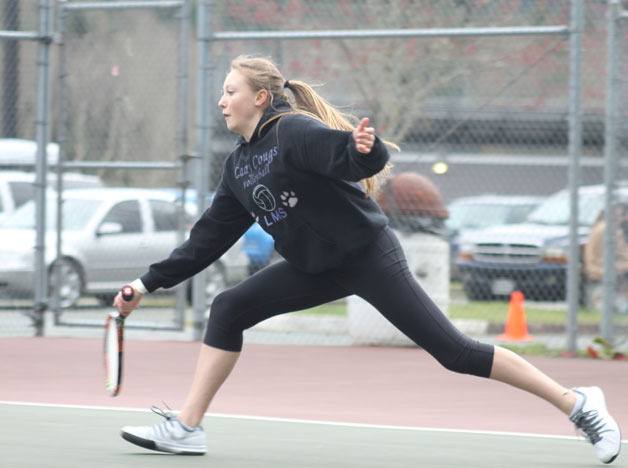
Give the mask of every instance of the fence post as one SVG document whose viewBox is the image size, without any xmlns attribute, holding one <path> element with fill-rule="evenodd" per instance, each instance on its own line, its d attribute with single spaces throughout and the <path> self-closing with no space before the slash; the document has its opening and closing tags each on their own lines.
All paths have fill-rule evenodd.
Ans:
<svg viewBox="0 0 628 468">
<path fill-rule="evenodd" d="M 67 138 L 68 116 L 66 105 L 67 83 L 67 67 L 65 38 L 66 32 L 67 12 L 63 4 L 60 4 L 58 9 L 57 22 L 57 33 L 59 38 L 58 73 L 58 89 L 59 107 L 57 127 L 58 131 L 57 140 L 59 147 L 59 152 L 55 169 L 56 175 L 56 189 L 57 193 L 56 200 L 56 227 L 55 260 L 54 264 L 58 265 L 62 255 L 63 226 L 62 207 L 63 181 L 63 167 L 65 160 Z M 50 305 L 55 317 L 55 322 L 57 322 L 59 316 L 62 312 L 60 300 L 60 292 L 58 286 L 61 280 L 61 272 L 59 268 L 53 268 L 51 272 L 52 278 L 52 283 L 56 286 L 50 294 Z"/>
<path fill-rule="evenodd" d="M 199 214 L 203 212 L 207 204 L 205 195 L 209 188 L 209 166 L 211 158 L 210 143 L 211 136 L 209 103 L 211 76 L 210 40 L 211 32 L 210 22 L 211 0 L 199 0 L 197 7 L 197 49 L 198 70 L 196 107 L 197 105 L 196 124 L 197 153 L 201 157 L 196 160 L 199 167 L 196 171 L 196 180 L 197 206 Z M 206 307 L 206 273 L 204 269 L 193 278 L 193 308 L 194 312 L 193 325 L 193 335 L 195 340 L 202 340 Z"/>
<path fill-rule="evenodd" d="M 615 256 L 615 241 L 614 234 L 616 226 L 613 211 L 617 164 L 616 135 L 618 104 L 617 100 L 618 96 L 618 55 L 617 24 L 619 16 L 620 0 L 609 0 L 607 14 L 607 69 L 604 149 L 604 176 L 605 192 L 604 215 L 605 222 L 604 237 L 604 263 L 603 286 L 604 295 L 602 320 L 599 333 L 610 342 L 613 338 L 612 321 L 615 299 L 616 279 Z"/>
<path fill-rule="evenodd" d="M 578 193 L 580 182 L 580 162 L 582 142 L 581 133 L 582 126 L 581 115 L 581 37 L 583 25 L 583 7 L 582 0 L 572 0 L 571 4 L 570 49 L 569 113 L 569 173 L 570 211 L 569 236 L 569 259 L 567 275 L 567 290 L 568 312 L 567 317 L 568 351 L 575 354 L 577 350 L 577 336 L 578 332 L 577 315 L 579 309 L 580 287 L 580 260 L 578 228 Z"/>
<path fill-rule="evenodd" d="M 182 195 L 177 234 L 177 246 L 185 241 L 186 191 L 189 187 L 188 172 L 188 117 L 189 95 L 189 77 L 188 73 L 189 61 L 188 55 L 189 51 L 189 36 L 190 4 L 189 0 L 184 0 L 179 10 L 180 19 L 179 26 L 179 36 L 177 85 L 178 89 L 177 98 L 178 115 L 177 144 L 176 152 L 181 164 L 180 179 L 181 195 Z M 186 288 L 179 288 L 176 294 L 177 327 L 184 328 L 187 292 Z"/>
<path fill-rule="evenodd" d="M 35 298 L 32 314 L 36 336 L 43 336 L 43 315 L 47 307 L 47 269 L 45 259 L 46 207 L 47 164 L 47 152 L 49 113 L 49 81 L 50 69 L 49 62 L 52 37 L 52 0 L 40 0 L 39 7 L 39 36 L 38 65 L 37 115 L 36 126 L 36 134 L 37 146 L 35 196 L 36 204 L 36 231 L 34 284 Z"/>
</svg>

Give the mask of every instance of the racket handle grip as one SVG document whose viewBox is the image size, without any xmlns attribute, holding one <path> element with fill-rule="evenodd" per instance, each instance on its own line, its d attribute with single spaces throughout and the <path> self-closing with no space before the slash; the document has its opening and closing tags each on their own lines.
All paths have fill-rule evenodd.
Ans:
<svg viewBox="0 0 628 468">
<path fill-rule="evenodd" d="M 126 285 L 122 287 L 121 291 L 121 295 L 124 301 L 129 302 L 133 300 L 134 294 L 134 290 L 130 285 Z"/>
</svg>

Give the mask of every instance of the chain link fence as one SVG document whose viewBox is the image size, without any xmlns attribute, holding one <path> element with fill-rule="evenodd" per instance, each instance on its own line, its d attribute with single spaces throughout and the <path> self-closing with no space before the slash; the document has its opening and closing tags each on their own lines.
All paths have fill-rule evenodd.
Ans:
<svg viewBox="0 0 628 468">
<path fill-rule="evenodd" d="M 70 313 L 53 298 L 56 325 L 71 326 L 99 325 L 98 312 L 102 315 L 102 307 L 110 307 L 116 289 L 141 275 L 148 265 L 163 258 L 184 239 L 186 227 L 196 213 L 186 212 L 179 190 L 188 186 L 182 157 L 187 148 L 187 129 L 182 126 L 189 111 L 186 99 L 188 23 L 187 10 L 183 2 L 75 3 L 60 4 L 58 29 L 61 33 L 59 65 L 59 134 L 65 167 L 92 169 L 111 189 L 103 190 L 99 198 L 114 200 L 100 219 L 93 241 L 68 261 L 67 255 L 54 261 L 60 266 L 57 277 L 60 283 L 52 292 L 64 291 L 70 269 L 78 278 L 74 286 L 85 295 L 95 296 L 97 303 L 95 318 L 86 318 L 84 313 Z M 184 309 L 190 294 L 186 287 L 179 289 L 177 303 L 159 296 L 149 307 L 151 313 L 143 314 L 130 326 L 146 329 L 183 330 L 185 323 Z M 150 189 L 126 191 L 122 187 Z"/>
<path fill-rule="evenodd" d="M 603 354 L 611 355 L 628 342 L 628 282 L 626 258 L 628 252 L 626 241 L 628 237 L 628 212 L 626 154 L 628 142 L 626 136 L 627 123 L 626 112 L 621 104 L 628 97 L 625 76 L 628 59 L 628 50 L 625 45 L 625 40 L 628 35 L 628 18 L 626 2 L 614 1 L 609 3 L 607 14 L 607 55 L 608 71 L 606 84 L 605 129 L 605 143 L 603 155 L 605 163 L 604 184 L 610 189 L 606 191 L 604 208 L 598 212 L 585 246 L 584 257 L 584 272 L 585 296 L 588 306 L 594 310 L 602 312 L 601 332 L 605 341 L 600 348 Z"/>
<path fill-rule="evenodd" d="M 551 348 L 568 349 L 567 269 L 569 253 L 569 158 L 570 42 L 567 34 L 539 34 L 504 36 L 486 35 L 464 36 L 446 28 L 509 27 L 553 27 L 570 24 L 572 2 L 469 2 L 396 2 L 384 5 L 379 2 L 303 4 L 279 5 L 261 2 L 232 4 L 214 18 L 217 36 L 223 31 L 291 31 L 295 30 L 318 31 L 382 28 L 429 28 L 440 33 L 434 37 L 388 37 L 297 40 L 294 36 L 252 41 L 225 33 L 229 40 L 220 41 L 213 49 L 218 77 L 227 72 L 229 59 L 241 53 L 257 53 L 275 58 L 286 77 L 322 84 L 320 90 L 331 102 L 356 115 L 369 115 L 382 135 L 401 144 L 402 152 L 393 156 L 395 178 L 384 188 L 382 203 L 403 238 L 408 256 L 426 256 L 433 244 L 421 239 L 426 249 L 413 250 L 412 233 L 429 232 L 435 227 L 449 244 L 451 281 L 446 297 L 440 288 L 430 291 L 458 324 L 469 332 L 496 336 L 504 333 L 513 290 L 524 292 L 528 328 L 538 343 Z M 580 184 L 594 187 L 581 190 L 579 210 L 581 248 L 598 210 L 604 205 L 604 86 L 600 86 L 600 74 L 604 75 L 607 35 L 606 2 L 585 2 L 582 62 L 582 154 L 580 160 Z M 579 333 L 578 349 L 584 349 L 600 331 L 601 311 L 584 307 L 584 284 L 576 319 Z M 449 219 L 429 219 L 435 207 L 421 205 L 421 195 L 435 186 L 449 212 Z M 375 318 L 365 339 L 386 342 L 404 342 L 396 335 L 382 330 L 386 324 Z M 293 320 L 299 330 L 303 318 L 278 317 L 275 321 L 278 327 Z M 406 173 L 420 174 L 415 187 Z M 434 277 L 443 271 L 430 263 Z M 615 331 L 622 335 L 620 316 Z M 430 279 L 416 275 L 425 286 Z M 324 322 L 317 316 L 312 328 Z M 331 315 L 338 313 L 336 306 L 330 306 Z M 218 175 L 221 160 L 213 166 Z M 355 327 L 350 318 L 347 327 Z"/>
<path fill-rule="evenodd" d="M 35 119 L 37 80 L 36 55 L 37 57 L 37 43 L 31 40 L 12 40 L 6 37 L 1 44 L 0 56 L 2 60 L 2 88 L 1 92 L 2 106 L 2 135 L 17 138 L 35 139 Z M 22 31 L 36 32 L 38 27 L 37 21 L 38 11 L 36 2 L 20 2 L 16 0 L 9 0 L 3 2 L 0 17 L 2 29 L 10 33 L 16 33 Z"/>
<path fill-rule="evenodd" d="M 62 41 L 55 45 L 52 140 L 61 143 L 61 156 L 71 168 L 99 176 L 107 186 L 171 188 L 206 177 L 207 185 L 196 184 L 200 192 L 213 190 L 236 139 L 227 132 L 216 104 L 231 59 L 240 54 L 259 54 L 273 58 L 286 78 L 314 83 L 325 98 L 348 113 L 370 117 L 380 135 L 399 144 L 401 152 L 393 155 L 393 178 L 385 185 L 378 199 L 403 241 L 412 270 L 434 299 L 464 331 L 491 340 L 503 333 L 510 312 L 519 310 L 510 299 L 512 291 L 521 290 L 525 298 L 526 323 L 539 349 L 568 349 L 570 336 L 567 289 L 570 203 L 569 107 L 571 96 L 570 42 L 573 2 L 531 0 L 412 2 L 347 1 L 292 2 L 241 0 L 226 2 L 160 2 L 164 8 L 91 9 L 88 2 L 60 2 L 56 4 Z M 581 81 L 582 144 L 579 169 L 580 189 L 579 234 L 583 263 L 590 230 L 605 204 L 605 111 L 608 38 L 608 1 L 583 1 Z M 272 319 L 247 332 L 250 340 L 318 344 L 344 344 L 371 340 L 401 344 L 404 339 L 386 330 L 386 324 L 363 314 L 363 305 L 351 299 Z M 34 139 L 34 111 L 27 98 L 36 90 L 34 43 L 20 43 L 19 60 L 12 69 L 19 73 L 19 100 L 11 89 L 10 73 L 3 74 L 3 135 Z M 603 333 L 604 307 L 599 285 L 591 286 L 583 269 L 576 319 L 579 350 L 585 350 L 594 337 Z M 225 259 L 209 275 L 210 295 L 246 276 L 237 262 Z M 624 275 L 617 275 L 616 300 L 608 331 L 619 345 L 626 342 L 628 317 L 621 312 Z M 616 185 L 625 179 L 625 110 L 618 110 Z M 209 60 L 204 68 L 197 26 L 206 3 L 210 10 L 207 32 Z M 201 141 L 209 134 L 207 167 L 193 159 L 186 170 L 182 158 L 194 144 L 203 155 Z M 130 170 L 128 162 L 175 164 L 176 170 Z M 627 50 L 619 40 L 617 62 L 620 77 L 625 76 Z M 206 126 L 194 113 L 206 99 Z M 15 133 L 5 120 L 19 114 L 19 130 Z M 624 102 L 625 82 L 617 80 L 618 102 Z M 200 306 L 191 319 L 197 328 L 205 310 Z M 625 38 L 626 21 L 618 20 L 618 38 Z M 196 42 L 197 51 L 193 55 L 180 48 Z M 205 91 L 198 77 L 209 77 Z M 97 2 L 117 6 L 134 2 Z M 3 49 L 4 64 L 11 53 Z"/>
<path fill-rule="evenodd" d="M 2 65 L 2 74 L 0 80 L 0 99 L 2 138 L 0 142 L 0 223 L 28 199 L 33 197 L 35 177 L 33 167 L 36 145 L 36 119 L 38 80 L 37 57 L 40 46 L 38 42 L 38 6 L 36 2 L 21 2 L 14 0 L 7 0 L 0 8 L 0 27 L 2 31 L 2 38 L 0 42 L 0 58 Z M 0 336 L 12 336 L 26 333 L 33 336 L 32 321 L 28 315 L 33 308 L 34 296 L 32 290 L 16 298 L 5 290 L 7 277 L 16 277 L 15 267 L 23 264 L 23 252 L 17 252 L 16 244 L 22 244 L 26 239 L 14 235 L 10 240 L 3 238 L 3 243 L 1 256 L 3 265 L 0 275 L 0 324 Z M 30 158 L 30 173 L 25 173 L 10 165 L 17 162 L 25 152 Z M 30 242 L 31 251 L 34 242 Z"/>
<path fill-rule="evenodd" d="M 65 134 L 65 158 L 69 161 L 126 162 L 178 162 L 181 135 L 178 126 L 181 113 L 178 79 L 185 70 L 180 70 L 180 7 L 161 8 L 91 9 L 76 3 L 61 9 L 59 28 L 63 31 L 63 40 L 60 47 L 61 81 L 63 96 L 59 111 Z M 110 186 L 171 187 L 180 183 L 177 176 L 167 172 L 130 171 L 104 167 L 96 171 Z"/>
</svg>

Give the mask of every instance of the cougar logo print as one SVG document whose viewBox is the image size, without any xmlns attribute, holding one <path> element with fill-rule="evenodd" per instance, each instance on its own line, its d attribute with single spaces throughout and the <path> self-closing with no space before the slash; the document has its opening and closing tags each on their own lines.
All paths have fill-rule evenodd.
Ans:
<svg viewBox="0 0 628 468">
<path fill-rule="evenodd" d="M 276 209 L 276 202 L 274 197 L 270 191 L 265 185 L 259 184 L 253 190 L 252 195 L 253 199 L 257 206 L 266 211 L 271 212 Z"/>
</svg>

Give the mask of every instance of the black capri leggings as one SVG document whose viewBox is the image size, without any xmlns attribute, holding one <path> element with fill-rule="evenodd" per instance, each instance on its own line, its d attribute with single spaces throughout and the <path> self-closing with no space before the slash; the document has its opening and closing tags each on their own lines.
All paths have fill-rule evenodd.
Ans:
<svg viewBox="0 0 628 468">
<path fill-rule="evenodd" d="M 207 345 L 229 351 L 241 351 L 244 330 L 272 316 L 308 308 L 355 294 L 369 302 L 394 325 L 412 340 L 432 355 L 446 368 L 452 371 L 486 377 L 490 375 L 495 347 L 471 339 L 458 331 L 427 295 L 413 277 L 408 268 L 406 259 L 398 240 L 390 228 L 384 228 L 373 243 L 359 253 L 352 256 L 342 267 L 315 274 L 309 274 L 297 269 L 284 261 L 273 264 L 259 271 L 238 285 L 219 294 L 213 301 L 204 341 Z"/>
</svg>

